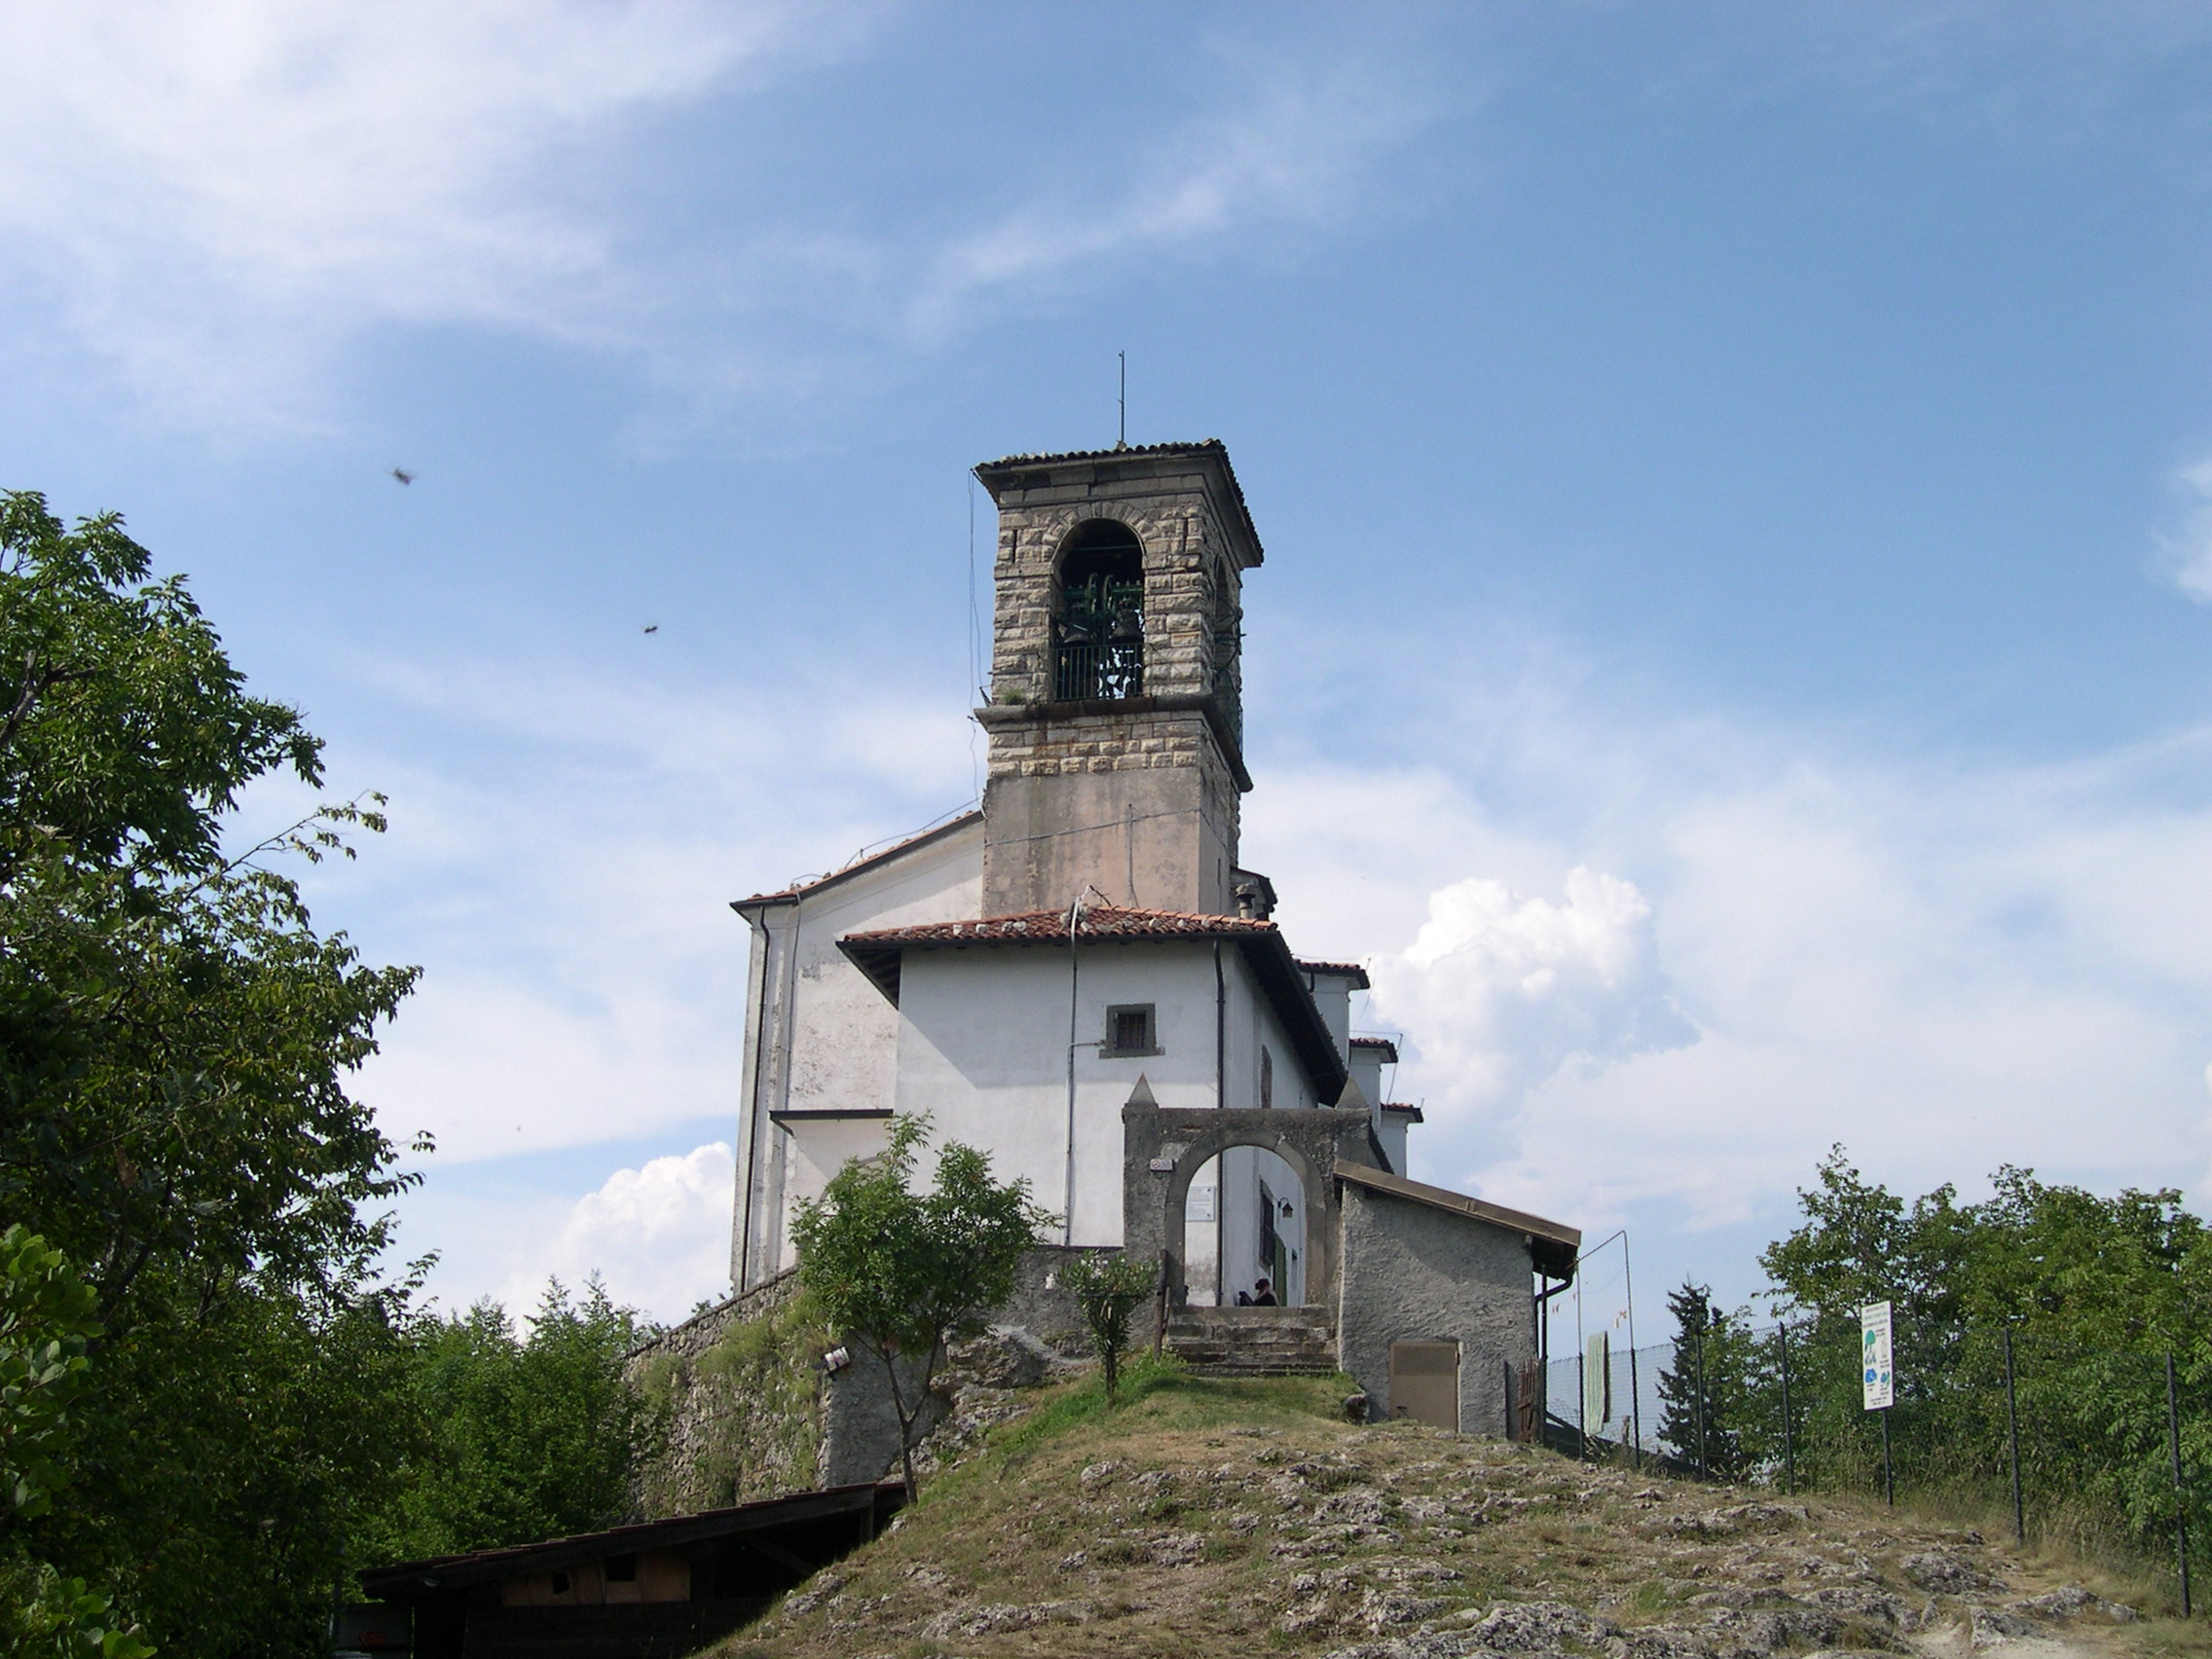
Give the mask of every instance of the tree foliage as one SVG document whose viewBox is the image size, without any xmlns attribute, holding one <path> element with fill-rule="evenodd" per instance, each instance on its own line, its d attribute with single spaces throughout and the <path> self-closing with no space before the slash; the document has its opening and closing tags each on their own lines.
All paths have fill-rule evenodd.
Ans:
<svg viewBox="0 0 2212 1659">
<path fill-rule="evenodd" d="M 576 1301 L 557 1282 L 550 1283 L 524 1337 L 497 1303 L 480 1302 L 461 1316 L 423 1322 L 409 1382 L 411 1404 L 426 1430 L 394 1504 L 363 1539 L 363 1553 L 387 1562 L 469 1551 L 605 1528 L 629 1518 L 637 1470 L 654 1452 L 658 1416 L 625 1380 L 624 1358 L 652 1333 L 632 1309 L 614 1305 L 595 1279 Z"/>
<path fill-rule="evenodd" d="M 347 1082 L 413 982 L 413 970 L 365 967 L 343 936 L 318 936 L 280 858 L 347 853 L 345 831 L 383 827 L 373 809 L 326 805 L 253 847 L 233 849 L 240 793 L 260 779 L 317 790 L 320 747 L 293 709 L 252 695 L 179 578 L 150 580 L 151 560 L 111 516 L 65 528 L 34 494 L 0 496 L 0 1218 L 24 1221 L 79 1267 L 98 1326 L 78 1401 L 77 1478 L 49 1513 L 7 1520 L 29 1554 L 115 1598 L 172 1651 L 276 1652 L 316 1640 L 349 1533 L 405 1452 L 406 1422 L 388 1409 L 405 1367 L 404 1290 L 375 1276 L 390 1229 L 376 1209 L 410 1180 Z"/>
<path fill-rule="evenodd" d="M 91 1294 L 62 1254 L 18 1224 L 0 1235 L 0 1512 L 24 1521 L 46 1513 L 73 1471 L 74 1427 L 69 1409 L 85 1378 L 88 1341 L 98 1333 Z M 154 1650 L 129 1627 L 119 1625 L 111 1599 L 30 1554 L 20 1529 L 0 1531 L 0 1652 L 58 1659 L 142 1659 Z"/>
<path fill-rule="evenodd" d="M 1111 1400 L 1118 1391 L 1121 1356 L 1127 1347 L 1131 1317 L 1137 1309 L 1157 1293 L 1160 1277 L 1158 1266 L 1116 1252 L 1087 1253 L 1076 1257 L 1061 1271 L 1062 1283 L 1076 1302 L 1100 1362 L 1107 1395 Z"/>
<path fill-rule="evenodd" d="M 1676 1321 L 1672 1368 L 1660 1371 L 1657 1386 L 1662 1408 L 1658 1435 L 1680 1458 L 1711 1478 L 1734 1481 L 1753 1468 L 1764 1439 L 1756 1431 L 1756 1399 L 1763 1377 L 1755 1342 L 1746 1314 L 1725 1312 L 1714 1305 L 1709 1287 L 1687 1282 L 1668 1295 L 1669 1309 Z"/>
<path fill-rule="evenodd" d="M 886 1148 L 875 1157 L 852 1161 L 828 1182 L 821 1198 L 796 1205 L 793 1227 L 802 1282 L 828 1324 L 883 1365 L 898 1425 L 902 1468 L 910 1500 L 917 1491 L 912 1456 L 916 1427 L 946 1343 L 981 1329 L 986 1313 L 1012 1297 L 1019 1261 L 1052 1218 L 1031 1200 L 1026 1177 L 1003 1184 L 992 1180 L 987 1154 L 952 1141 L 939 1151 L 934 1186 L 926 1193 L 913 1190 L 918 1155 L 929 1130 L 926 1117 L 894 1117 Z"/>
</svg>

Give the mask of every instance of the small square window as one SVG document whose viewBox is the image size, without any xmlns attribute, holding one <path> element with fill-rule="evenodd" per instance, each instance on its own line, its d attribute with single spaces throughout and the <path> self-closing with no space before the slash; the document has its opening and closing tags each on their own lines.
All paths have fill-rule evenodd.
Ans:
<svg viewBox="0 0 2212 1659">
<path fill-rule="evenodd" d="M 1112 1006 L 1107 1011 L 1107 1029 L 1102 1051 L 1106 1055 L 1148 1055 L 1160 1052 L 1156 1043 L 1155 1004 Z"/>
</svg>

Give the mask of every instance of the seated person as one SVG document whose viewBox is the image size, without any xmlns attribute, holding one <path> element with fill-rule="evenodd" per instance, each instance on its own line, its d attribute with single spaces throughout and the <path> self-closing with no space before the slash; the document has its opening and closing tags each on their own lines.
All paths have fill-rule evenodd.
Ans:
<svg viewBox="0 0 2212 1659">
<path fill-rule="evenodd" d="M 1279 1305 L 1272 1289 L 1270 1279 L 1263 1276 L 1257 1280 L 1250 1305 L 1260 1307 L 1275 1307 Z"/>
</svg>

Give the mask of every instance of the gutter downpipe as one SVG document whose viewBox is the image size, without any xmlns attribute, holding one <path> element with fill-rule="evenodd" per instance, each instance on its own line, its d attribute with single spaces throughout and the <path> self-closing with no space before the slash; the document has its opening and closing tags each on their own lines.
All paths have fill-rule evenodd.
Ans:
<svg viewBox="0 0 2212 1659">
<path fill-rule="evenodd" d="M 1076 944 L 1082 914 L 1082 895 L 1080 891 L 1070 905 L 1067 922 L 1070 970 L 1070 998 L 1066 1086 L 1066 1142 L 1063 1189 L 1063 1246 L 1072 1246 L 1073 1192 L 1075 1165 L 1076 1101 L 1076 1060 L 1079 1010 L 1079 967 Z"/>
<path fill-rule="evenodd" d="M 1216 984 L 1216 1110 L 1226 1109 L 1226 986 L 1222 952 L 1223 942 L 1218 937 L 1213 942 L 1213 962 Z M 1221 1301 L 1225 1262 L 1227 1190 L 1225 1154 L 1217 1154 L 1214 1211 L 1214 1284 L 1212 1293 L 1217 1307 Z"/>
<path fill-rule="evenodd" d="M 1222 941 L 1217 938 L 1213 942 L 1213 965 L 1216 983 L 1216 1110 L 1226 1109 L 1226 989 L 1222 954 Z"/>
</svg>

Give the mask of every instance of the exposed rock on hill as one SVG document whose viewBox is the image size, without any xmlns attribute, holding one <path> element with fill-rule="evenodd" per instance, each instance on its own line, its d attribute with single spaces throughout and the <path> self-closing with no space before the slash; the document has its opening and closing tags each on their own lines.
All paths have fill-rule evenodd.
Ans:
<svg viewBox="0 0 2212 1659">
<path fill-rule="evenodd" d="M 1910 1654 L 1948 1659 L 2009 1648 L 2014 1659 L 2052 1659 L 2140 1647 L 2150 1625 L 2056 1565 L 1980 1536 L 1829 1496 L 1788 1500 L 1573 1462 L 1533 1449 L 1451 1437 L 1408 1424 L 1349 1430 L 1322 1419 L 1339 1404 L 1327 1383 L 1181 1383 L 1115 1413 L 1049 1433 L 1051 1412 L 967 1456 L 886 1537 L 790 1598 L 770 1619 L 727 1645 L 729 1655 L 891 1656 L 1312 1654 L 1334 1659 L 1761 1659 L 1781 1651 Z"/>
</svg>

